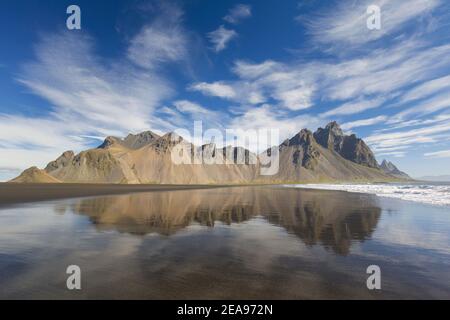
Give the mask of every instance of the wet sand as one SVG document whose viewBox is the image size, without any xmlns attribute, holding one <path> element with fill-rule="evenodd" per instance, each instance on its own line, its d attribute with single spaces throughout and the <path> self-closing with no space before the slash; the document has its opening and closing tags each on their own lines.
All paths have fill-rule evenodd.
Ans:
<svg viewBox="0 0 450 320">
<path fill-rule="evenodd" d="M 31 202 L 71 198 L 107 195 L 124 194 L 140 192 L 163 191 L 187 190 L 226 187 L 222 185 L 166 185 L 160 184 L 156 185 L 131 185 L 109 184 L 24 184 L 0 183 L 0 207 L 16 204 Z"/>
<path fill-rule="evenodd" d="M 203 187 L 207 189 L 121 194 L 52 200 L 0 208 L 0 299 L 448 299 L 450 295 L 450 252 L 448 247 L 450 231 L 450 217 L 448 209 L 393 199 L 379 198 L 373 195 L 331 191 L 284 188 L 272 186 L 216 188 Z M 78 265 L 82 271 L 82 291 L 72 291 L 66 287 L 68 265 Z M 368 290 L 367 285 L 367 267 L 375 264 L 381 269 L 381 290 Z M 43 190 L 48 195 L 49 188 L 63 188 L 66 196 L 69 185 L 45 186 Z M 149 186 L 152 191 L 176 186 Z M 129 185 L 111 191 L 130 191 Z M 103 190 L 110 192 L 112 186 L 101 186 Z M 88 193 L 92 194 L 91 186 L 85 186 Z"/>
</svg>

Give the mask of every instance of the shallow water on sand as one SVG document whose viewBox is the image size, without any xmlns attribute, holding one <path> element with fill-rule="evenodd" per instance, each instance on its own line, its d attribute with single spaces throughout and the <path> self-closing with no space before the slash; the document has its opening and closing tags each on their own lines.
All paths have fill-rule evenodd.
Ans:
<svg viewBox="0 0 450 320">
<path fill-rule="evenodd" d="M 217 189 L 155 192 L 38 202 L 0 209 L 0 298 L 62 299 L 111 298 L 138 299 L 305 299 L 324 298 L 331 299 L 450 298 L 450 209 L 368 195 L 335 191 L 308 190 L 274 187 L 234 187 Z M 82 270 L 82 288 L 79 292 L 66 290 L 66 267 L 77 264 Z M 366 286 L 366 267 L 377 264 L 381 269 L 381 290 L 369 291 Z"/>
</svg>

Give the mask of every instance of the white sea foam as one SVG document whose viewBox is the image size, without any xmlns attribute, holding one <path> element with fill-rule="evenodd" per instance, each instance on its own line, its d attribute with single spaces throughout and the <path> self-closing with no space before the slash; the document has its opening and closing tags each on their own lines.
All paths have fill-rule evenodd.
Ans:
<svg viewBox="0 0 450 320">
<path fill-rule="evenodd" d="M 399 199 L 424 203 L 442 206 L 450 206 L 450 185 L 439 185 L 417 184 L 336 184 L 306 184 L 302 185 L 285 185 L 283 186 L 288 187 L 313 189 L 330 190 L 336 190 L 360 193 L 374 194 L 381 197 L 397 198 Z"/>
</svg>

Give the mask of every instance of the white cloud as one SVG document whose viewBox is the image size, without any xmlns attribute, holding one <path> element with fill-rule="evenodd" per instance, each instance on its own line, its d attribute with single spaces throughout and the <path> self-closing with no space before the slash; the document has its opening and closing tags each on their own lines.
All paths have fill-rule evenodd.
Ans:
<svg viewBox="0 0 450 320">
<path fill-rule="evenodd" d="M 442 135 L 447 136 L 450 132 L 450 123 L 447 122 L 406 131 L 401 131 L 379 134 L 375 134 L 365 138 L 364 140 L 372 147 L 376 149 L 404 146 L 413 146 L 419 144 L 429 144 L 441 141 L 443 137 Z"/>
<path fill-rule="evenodd" d="M 208 37 L 211 43 L 214 45 L 213 48 L 216 52 L 219 52 L 225 49 L 230 41 L 238 36 L 237 35 L 237 34 L 234 30 L 226 29 L 222 24 L 218 29 L 207 34 Z"/>
<path fill-rule="evenodd" d="M 320 116 L 326 117 L 338 115 L 349 115 L 353 114 L 360 113 L 367 110 L 379 107 L 384 101 L 384 99 L 379 98 L 372 100 L 362 100 L 352 101 L 344 104 L 336 108 L 326 112 Z"/>
<path fill-rule="evenodd" d="M 92 39 L 69 32 L 63 34 L 48 36 L 37 46 L 37 60 L 26 65 L 19 81 L 28 87 L 34 93 L 49 101 L 54 107 L 51 116 L 61 121 L 75 121 L 80 123 L 84 126 L 91 127 L 96 132 L 98 127 L 122 131 L 143 129 L 151 127 L 152 120 L 151 113 L 161 100 L 170 96 L 173 92 L 168 82 L 157 74 L 150 72 L 139 71 L 131 65 L 121 62 L 106 64 L 100 63 L 94 53 Z"/>
<path fill-rule="evenodd" d="M 258 63 L 237 60 L 231 70 L 239 77 L 235 80 L 225 82 L 228 86 L 233 87 L 236 93 L 235 101 L 249 101 L 238 97 L 240 93 L 239 88 L 245 88 L 247 98 L 252 93 L 260 97 L 259 102 L 271 102 L 266 98 L 272 98 L 282 107 L 294 110 L 298 110 L 313 106 L 317 97 L 323 102 L 334 101 L 341 103 L 347 101 L 340 107 L 334 110 L 325 111 L 323 115 L 348 115 L 357 113 L 380 106 L 400 95 L 405 88 L 421 81 L 426 81 L 431 78 L 436 78 L 436 74 L 450 65 L 450 45 L 445 45 L 432 47 L 424 44 L 419 41 L 406 39 L 399 42 L 394 46 L 375 50 L 363 57 L 333 61 L 302 63 L 284 63 L 268 60 Z"/>
<path fill-rule="evenodd" d="M 189 40 L 186 32 L 181 25 L 181 21 L 183 13 L 178 7 L 168 4 L 161 3 L 159 10 L 161 10 L 160 15 L 155 18 L 152 23 L 144 26 L 137 35 L 134 36 L 129 43 L 127 55 L 130 60 L 137 65 L 144 68 L 154 68 L 165 62 L 180 61 L 187 58 L 187 48 Z"/>
<path fill-rule="evenodd" d="M 450 120 L 450 114 L 446 114 L 444 113 L 436 116 L 430 118 L 430 117 L 399 122 L 399 119 L 390 118 L 386 123 L 391 125 L 390 126 L 375 130 L 377 131 L 375 132 L 383 132 L 395 130 L 410 127 L 429 125 L 439 123 Z"/>
<path fill-rule="evenodd" d="M 407 23 L 414 20 L 417 26 L 420 21 L 419 17 L 424 17 L 430 12 L 437 8 L 443 2 L 439 0 L 370 0 L 356 1 L 346 0 L 340 1 L 337 7 L 331 6 L 330 9 L 314 16 L 298 16 L 297 20 L 305 24 L 309 32 L 317 43 L 326 44 L 332 44 L 341 47 L 352 45 L 362 45 L 382 38 L 387 35 L 391 35 L 400 30 Z M 381 10 L 381 30 L 369 30 L 367 27 L 367 9 L 369 5 L 378 5 Z"/>
<path fill-rule="evenodd" d="M 266 61 L 260 64 L 256 64 L 240 61 L 236 61 L 232 71 L 239 75 L 242 79 L 234 81 L 227 81 L 226 85 L 233 88 L 235 95 L 233 98 L 229 96 L 226 98 L 242 103 L 258 104 L 266 102 L 269 97 L 275 100 L 281 108 L 286 108 L 292 110 L 300 110 L 309 108 L 312 104 L 312 98 L 315 92 L 315 87 L 313 82 L 303 81 L 304 73 L 296 68 L 289 68 L 289 66 L 271 61 Z M 210 83 L 210 87 L 215 83 Z M 226 82 L 220 82 L 222 85 Z"/>
<path fill-rule="evenodd" d="M 429 153 L 425 153 L 424 156 L 432 158 L 450 158 L 450 150 L 441 150 L 443 151 L 438 151 Z"/>
<path fill-rule="evenodd" d="M 358 127 L 375 125 L 376 124 L 381 123 L 387 120 L 387 116 L 381 115 L 383 116 L 379 116 L 367 119 L 363 119 L 355 121 L 342 124 L 341 127 L 342 129 L 347 130 Z"/>
<path fill-rule="evenodd" d="M 336 64 L 322 65 L 316 66 L 321 74 L 325 75 L 326 96 L 330 99 L 341 100 L 353 98 L 364 95 L 385 94 L 392 93 L 402 88 L 433 77 L 437 73 L 450 64 L 450 45 L 446 45 L 433 47 L 427 47 L 416 41 L 404 41 L 391 48 L 377 50 L 363 58 L 352 59 Z"/>
<path fill-rule="evenodd" d="M 152 68 L 159 65 L 163 62 L 178 61 L 186 58 L 187 52 L 186 53 L 187 40 L 182 30 L 178 27 L 167 27 L 151 25 L 146 27 L 135 37 L 131 41 L 128 51 L 128 56 L 131 61 L 140 66 L 146 68 Z"/>
<path fill-rule="evenodd" d="M 312 88 L 306 86 L 302 87 L 291 89 L 283 90 L 279 90 L 273 94 L 276 99 L 281 101 L 282 105 L 292 110 L 299 110 L 306 109 L 311 107 L 311 99 L 313 92 Z"/>
<path fill-rule="evenodd" d="M 402 146 L 384 147 L 376 147 L 376 146 L 371 149 L 376 153 L 386 153 L 403 150 L 407 149 L 411 146 L 409 145 L 400 145 Z"/>
<path fill-rule="evenodd" d="M 206 108 L 198 103 L 187 100 L 178 100 L 173 103 L 173 107 L 164 107 L 157 111 L 158 113 L 168 115 L 167 122 L 171 124 L 170 132 L 177 129 L 181 129 L 191 131 L 194 129 L 194 125 L 196 121 L 201 121 L 203 129 L 212 128 L 224 128 L 225 124 L 228 123 L 229 119 L 228 115 L 220 111 Z"/>
<path fill-rule="evenodd" d="M 398 158 L 404 157 L 406 154 L 406 152 L 402 151 L 395 151 L 391 152 L 386 152 L 376 153 L 377 156 L 388 156 Z"/>
<path fill-rule="evenodd" d="M 233 24 L 237 24 L 238 23 L 242 20 L 246 18 L 251 17 L 252 14 L 250 5 L 240 4 L 238 4 L 229 10 L 229 14 L 224 17 L 223 19 L 228 22 Z"/>
<path fill-rule="evenodd" d="M 233 72 L 237 74 L 240 78 L 247 79 L 253 79 L 268 75 L 271 72 L 277 70 L 281 70 L 282 64 L 276 62 L 271 60 L 267 60 L 262 63 L 258 64 L 251 63 L 239 60 L 234 63 L 233 69 L 232 67 Z"/>
<path fill-rule="evenodd" d="M 207 109 L 203 107 L 198 104 L 185 100 L 174 101 L 174 105 L 180 112 L 184 113 L 201 114 L 206 114 L 211 112 Z"/>
<path fill-rule="evenodd" d="M 224 98 L 232 98 L 236 97 L 236 93 L 232 87 L 221 82 L 205 83 L 207 82 L 199 82 L 201 83 L 196 83 L 190 86 L 189 90 L 199 91 L 206 95 L 214 96 Z"/>
<path fill-rule="evenodd" d="M 443 89 L 450 89 L 450 75 L 447 76 L 431 80 L 421 84 L 415 87 L 404 94 L 399 102 L 404 103 L 409 102 L 428 97 L 433 94 Z"/>
<path fill-rule="evenodd" d="M 83 33 L 66 32 L 43 36 L 35 48 L 35 59 L 23 66 L 17 80 L 34 94 L 49 102 L 51 109 L 34 118 L 21 115 L 0 114 L 0 151 L 1 155 L 0 167 L 22 170 L 33 165 L 43 166 L 66 150 L 72 149 L 77 152 L 88 148 L 93 142 L 90 136 L 103 137 L 110 135 L 123 136 L 130 132 L 137 132 L 150 129 L 157 131 L 166 130 L 173 127 L 171 123 L 153 116 L 162 101 L 172 96 L 174 92 L 169 81 L 153 68 L 164 63 L 181 58 L 185 41 L 174 33 L 175 28 L 158 29 L 154 25 L 146 26 L 132 39 L 122 58 L 108 60 L 100 58 L 96 53 L 95 40 Z M 148 44 L 152 45 L 156 45 L 161 50 L 144 55 L 139 53 Z"/>
<path fill-rule="evenodd" d="M 448 91 L 432 97 L 401 112 L 395 115 L 391 121 L 396 122 L 402 121 L 409 116 L 417 114 L 421 115 L 425 115 L 429 114 L 445 109 L 450 108 L 450 91 Z"/>
</svg>

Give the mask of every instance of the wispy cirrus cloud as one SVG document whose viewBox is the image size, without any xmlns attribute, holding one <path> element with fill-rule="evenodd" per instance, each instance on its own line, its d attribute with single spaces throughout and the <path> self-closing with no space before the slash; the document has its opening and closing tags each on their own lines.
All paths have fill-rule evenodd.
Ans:
<svg viewBox="0 0 450 320">
<path fill-rule="evenodd" d="M 35 94 L 49 101 L 53 106 L 53 110 L 50 116 L 61 121 L 70 121 L 76 119 L 81 123 L 94 127 L 111 128 L 122 130 L 137 130 L 152 126 L 150 114 L 158 103 L 172 94 L 172 88 L 166 79 L 155 73 L 137 69 L 132 64 L 121 61 L 106 64 L 99 61 L 94 52 L 94 41 L 89 37 L 66 32 L 62 34 L 48 35 L 41 41 L 36 50 L 37 59 L 25 66 L 19 80 Z"/>
<path fill-rule="evenodd" d="M 207 82 L 199 82 L 201 83 L 196 83 L 190 86 L 189 90 L 202 92 L 203 94 L 217 97 L 226 98 L 234 98 L 236 97 L 236 93 L 232 86 L 230 86 L 221 82 L 205 83 Z"/>
<path fill-rule="evenodd" d="M 409 117 L 414 115 L 418 115 L 422 116 L 430 114 L 446 109 L 450 109 L 450 90 L 434 96 L 433 96 L 423 101 L 396 114 L 391 120 L 392 123 L 398 122 L 402 122 Z"/>
<path fill-rule="evenodd" d="M 139 66 L 146 68 L 152 68 L 159 65 L 163 62 L 176 61 L 180 61 L 186 58 L 187 54 L 186 48 L 187 46 L 187 40 L 181 30 L 177 27 L 173 27 L 168 30 L 160 26 L 151 25 L 144 28 L 136 37 L 132 39 L 128 52 L 129 59 Z"/>
<path fill-rule="evenodd" d="M 387 120 L 387 116 L 383 115 L 379 116 L 373 118 L 363 119 L 345 123 L 341 125 L 342 129 L 347 130 L 353 129 L 354 128 L 366 126 L 370 126 L 384 122 Z"/>
<path fill-rule="evenodd" d="M 43 36 L 36 47 L 35 58 L 25 65 L 16 79 L 29 91 L 50 105 L 36 118 L 7 114 L 0 114 L 0 130 L 7 133 L 0 137 L 0 153 L 8 156 L 0 159 L 0 168 L 22 167 L 47 162 L 66 149 L 82 150 L 93 144 L 92 138 L 151 129 L 160 132 L 193 125 L 191 121 L 205 117 L 214 125 L 246 128 L 277 127 L 282 130 L 282 139 L 294 134 L 303 127 L 314 128 L 329 120 L 343 121 L 345 130 L 361 129 L 378 155 L 397 157 L 407 154 L 418 146 L 434 146 L 425 150 L 429 154 L 448 148 L 450 99 L 450 46 L 447 38 L 439 32 L 445 29 L 445 0 L 396 0 L 352 1 L 348 0 L 301 8 L 310 15 L 298 18 L 307 27 L 306 42 L 309 52 L 305 55 L 299 51 L 286 56 L 269 51 L 253 60 L 252 52 L 236 57 L 236 52 L 226 52 L 216 57 L 206 81 L 194 76 L 184 85 L 189 93 L 198 92 L 205 96 L 200 103 L 183 94 L 169 79 L 166 66 L 183 64 L 192 58 L 193 33 L 185 29 L 183 12 L 175 6 L 151 5 L 152 11 L 164 6 L 161 14 L 145 24 L 131 36 L 123 40 L 121 50 L 113 56 L 102 55 L 96 46 L 101 43 L 84 32 L 48 34 Z M 214 52 L 223 52 L 238 36 L 237 24 L 252 15 L 252 7 L 241 4 L 231 9 L 218 29 L 207 34 Z M 369 31 L 366 26 L 366 9 L 369 4 L 381 5 L 382 30 Z M 207 101 L 211 98 L 224 100 L 218 105 Z M 229 67 L 229 73 L 223 72 L 220 62 Z M 436 34 L 432 32 L 436 26 L 441 29 Z M 299 39 L 291 38 L 293 46 Z M 180 77 L 175 84 L 186 80 Z"/>
<path fill-rule="evenodd" d="M 376 98 L 378 99 L 369 100 L 365 99 L 363 100 L 359 100 L 348 102 L 334 109 L 327 111 L 320 116 L 327 117 L 341 115 L 350 115 L 362 112 L 371 109 L 376 108 L 383 104 L 383 102 L 386 100 L 382 98 Z"/>
<path fill-rule="evenodd" d="M 145 25 L 140 30 L 129 42 L 127 52 L 128 58 L 135 64 L 144 68 L 154 68 L 159 66 L 164 63 L 171 62 L 179 62 L 189 58 L 188 52 L 189 42 L 188 32 L 182 26 L 183 11 L 177 6 L 167 3 L 159 5 L 160 14 L 155 17 L 152 22 Z"/>
<path fill-rule="evenodd" d="M 178 110 L 179 111 L 183 113 L 200 114 L 208 114 L 212 112 L 196 103 L 186 100 L 178 100 L 180 101 L 175 101 L 173 104 Z"/>
<path fill-rule="evenodd" d="M 397 0 L 368 0 L 358 1 L 344 0 L 346 1 L 333 2 L 336 6 L 330 5 L 326 11 L 315 15 L 306 16 L 302 15 L 296 17 L 296 20 L 304 24 L 307 28 L 309 33 L 313 38 L 315 42 L 322 44 L 331 44 L 340 47 L 344 47 L 350 45 L 362 45 L 382 38 L 388 35 L 391 36 L 398 31 L 402 31 L 403 27 L 410 22 L 419 23 L 419 17 L 423 17 L 440 6 L 444 2 L 440 0 L 411 0 L 407 1 Z M 374 32 L 367 28 L 367 8 L 371 5 L 376 5 L 380 7 L 381 11 L 381 21 L 382 25 L 381 29 Z"/>
<path fill-rule="evenodd" d="M 399 129 L 411 127 L 424 126 L 439 123 L 445 122 L 450 120 L 450 114 L 446 113 L 443 113 L 438 115 L 424 119 L 422 118 L 402 121 L 398 121 L 398 119 L 394 119 L 392 118 L 387 120 L 386 123 L 389 124 L 387 127 L 375 130 L 377 133 L 396 130 Z"/>
<path fill-rule="evenodd" d="M 404 151 L 393 151 L 391 152 L 377 152 L 376 155 L 379 156 L 384 156 L 384 157 L 388 156 L 396 158 L 401 158 L 405 156 L 406 154 L 406 152 Z"/>
<path fill-rule="evenodd" d="M 386 133 L 372 135 L 365 138 L 365 141 L 375 148 L 388 148 L 402 146 L 411 146 L 416 144 L 433 143 L 440 141 L 443 136 L 447 136 L 450 132 L 450 123 L 444 122 L 435 125 L 408 130 L 397 131 Z"/>
<path fill-rule="evenodd" d="M 406 92 L 400 99 L 400 103 L 405 103 L 422 99 L 428 97 L 441 91 L 445 89 L 450 89 L 450 75 L 445 76 L 425 82 L 421 84 Z"/>
<path fill-rule="evenodd" d="M 248 18 L 252 16 L 252 12 L 251 7 L 250 5 L 242 4 L 238 4 L 229 10 L 229 12 L 223 19 L 228 22 L 234 24 L 236 24 L 240 22 L 244 19 Z"/>
<path fill-rule="evenodd" d="M 267 60 L 261 63 L 257 64 L 248 62 L 241 60 L 236 60 L 232 69 L 233 72 L 243 79 L 255 79 L 260 78 L 266 76 L 270 73 L 277 70 L 281 70 L 283 68 L 283 64 L 276 62 L 272 60 Z"/>
<path fill-rule="evenodd" d="M 163 22 L 154 22 L 149 25 L 144 25 L 130 41 L 121 57 L 113 59 L 103 59 L 97 53 L 95 39 L 85 33 L 76 33 L 68 31 L 51 34 L 43 34 L 35 48 L 35 58 L 24 65 L 16 80 L 33 94 L 48 102 L 52 107 L 38 117 L 31 118 L 25 115 L 0 114 L 0 153 L 5 156 L 0 158 L 0 168 L 8 168 L 16 171 L 34 165 L 43 166 L 66 150 L 71 149 L 79 151 L 96 144 L 91 137 L 104 137 L 108 135 L 124 135 L 130 132 L 137 132 L 150 129 L 161 132 L 174 128 L 173 124 L 161 118 L 153 116 L 163 101 L 173 96 L 175 92 L 172 85 L 160 67 L 169 62 L 179 61 L 183 57 L 187 43 L 178 20 L 165 28 L 155 25 Z M 155 50 L 145 55 L 145 51 L 150 50 L 148 46 L 155 46 Z"/>
<path fill-rule="evenodd" d="M 208 33 L 207 36 L 210 41 L 213 45 L 212 49 L 216 52 L 219 52 L 225 49 L 231 40 L 232 40 L 238 36 L 237 32 L 233 30 L 225 28 L 222 24 L 219 28 L 213 31 Z"/>
<path fill-rule="evenodd" d="M 450 150 L 443 150 L 439 151 L 427 153 L 424 154 L 425 157 L 434 158 L 450 158 Z"/>
<path fill-rule="evenodd" d="M 425 82 L 435 80 L 437 75 L 450 66 L 450 45 L 433 46 L 414 39 L 405 39 L 391 47 L 375 50 L 363 57 L 356 57 L 348 59 L 341 59 L 335 63 L 329 62 L 293 63 L 288 64 L 271 60 L 267 60 L 260 63 L 254 63 L 238 60 L 231 69 L 238 79 L 218 82 L 234 89 L 238 93 L 234 98 L 229 96 L 225 98 L 240 102 L 248 102 L 241 97 L 253 94 L 260 99 L 255 99 L 256 103 L 277 103 L 280 107 L 296 111 L 310 109 L 316 106 L 321 106 L 326 102 L 331 102 L 339 106 L 322 112 L 321 117 L 343 117 L 363 113 L 367 111 L 382 108 L 400 96 L 400 100 L 413 84 L 421 85 Z M 434 82 L 417 88 L 415 95 L 423 94 L 427 91 L 434 90 L 445 85 L 446 76 Z M 245 88 L 245 95 L 239 95 L 239 88 Z M 206 94 L 221 97 L 221 95 L 210 91 Z M 206 87 L 215 83 L 201 83 Z M 402 108 L 410 109 L 409 105 Z"/>
</svg>

